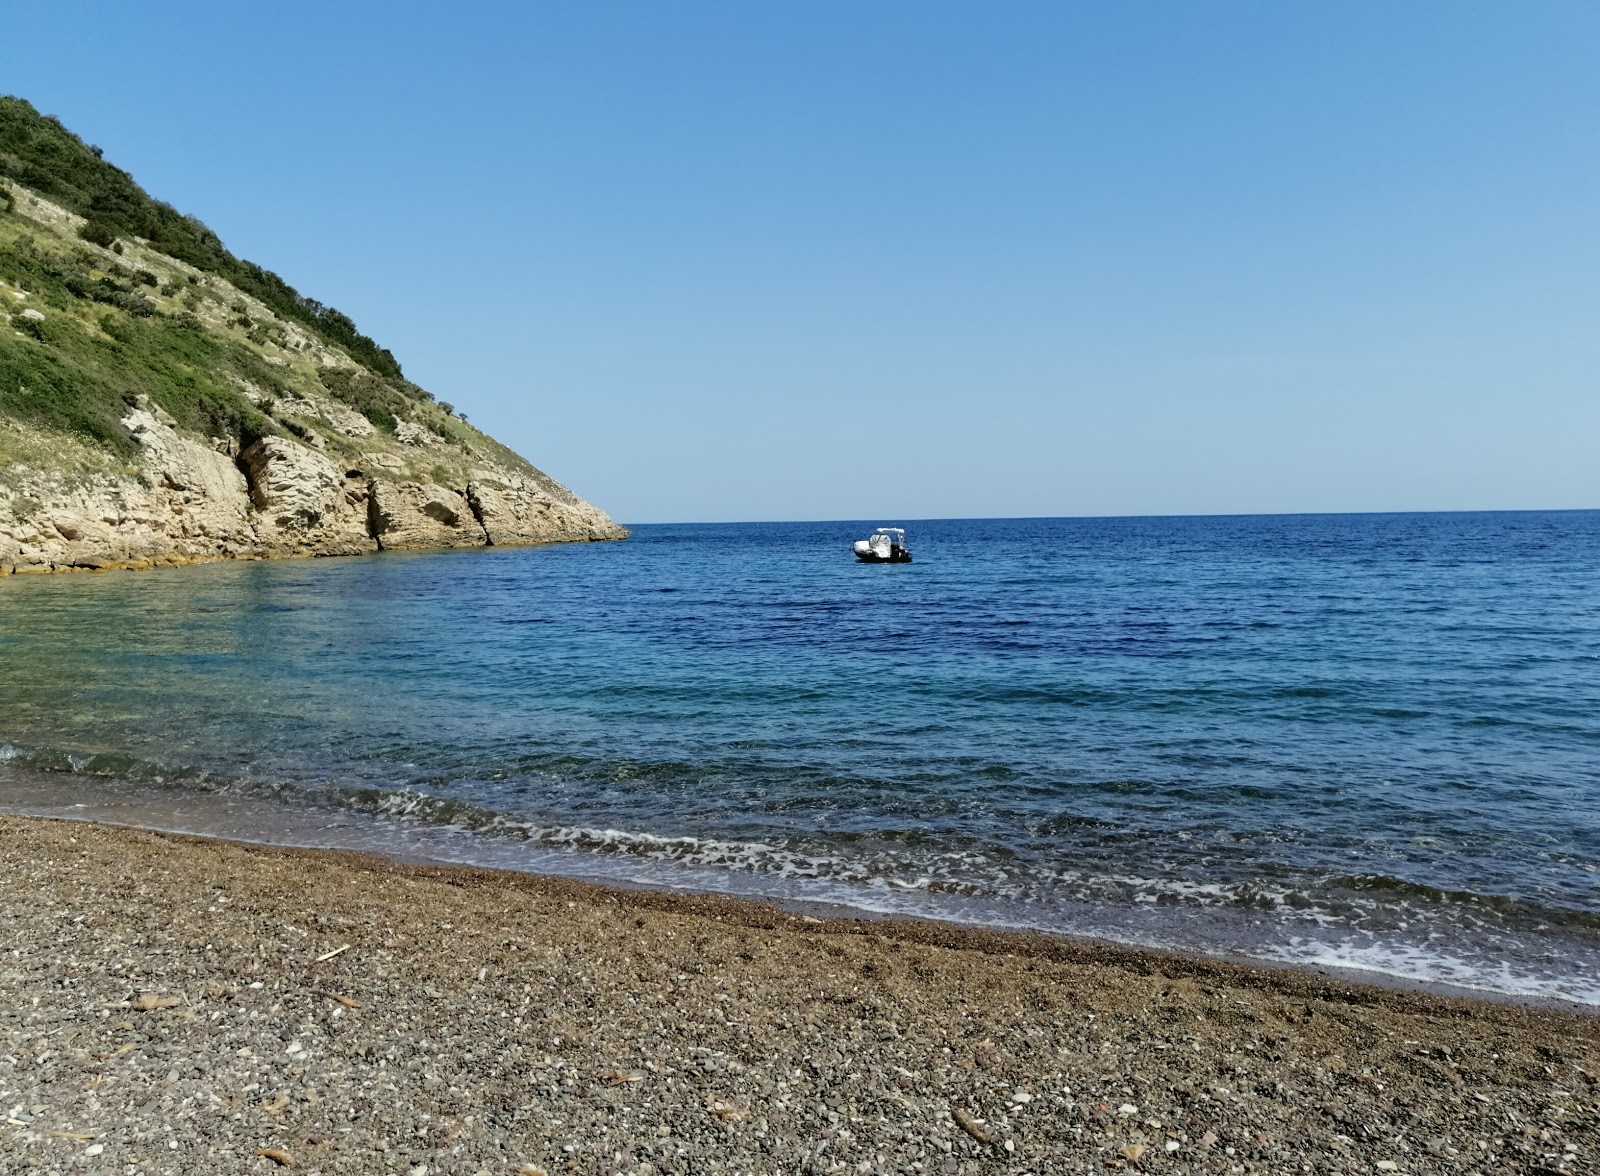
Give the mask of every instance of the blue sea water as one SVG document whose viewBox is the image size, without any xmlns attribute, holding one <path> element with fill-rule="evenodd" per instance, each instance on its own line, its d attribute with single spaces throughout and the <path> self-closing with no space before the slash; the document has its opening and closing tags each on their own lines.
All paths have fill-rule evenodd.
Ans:
<svg viewBox="0 0 1600 1176">
<path fill-rule="evenodd" d="M 0 579 L 0 806 L 652 884 L 775 896 L 1319 966 L 1335 965 L 1482 989 L 1600 1003 L 1600 512 L 931 521 L 908 525 L 913 565 L 858 565 L 849 546 L 879 522 L 638 527 L 627 543 L 204 566 L 138 574 Z"/>
</svg>

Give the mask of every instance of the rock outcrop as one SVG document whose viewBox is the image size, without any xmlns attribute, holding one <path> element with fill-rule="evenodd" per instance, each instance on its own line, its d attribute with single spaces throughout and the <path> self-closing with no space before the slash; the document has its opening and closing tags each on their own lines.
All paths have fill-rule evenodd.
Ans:
<svg viewBox="0 0 1600 1176">
<path fill-rule="evenodd" d="M 485 546 L 488 539 L 472 513 L 466 494 L 430 483 L 402 482 L 378 477 L 371 483 L 370 528 L 378 543 L 386 549 L 447 548 Z"/>
<path fill-rule="evenodd" d="M 499 484 L 472 483 L 458 489 L 427 481 L 404 480 L 371 462 L 342 467 L 306 444 L 280 436 L 262 437 L 236 457 L 180 433 L 158 407 L 142 403 L 123 419 L 141 446 L 140 460 L 132 469 L 106 462 L 89 471 L 14 466 L 0 485 L 0 573 L 149 567 L 236 558 L 359 554 L 382 550 L 417 550 L 617 539 L 628 533 L 603 513 L 554 483 L 542 486 L 501 469 Z"/>
<path fill-rule="evenodd" d="M 146 566 L 255 555 L 260 547 L 245 475 L 226 454 L 180 434 L 156 411 L 144 406 L 129 413 L 124 422 L 143 447 L 142 461 L 135 473 L 114 469 L 72 474 L 60 469 L 15 467 L 8 471 L 10 485 L 0 486 L 0 571 L 42 571 Z"/>
<path fill-rule="evenodd" d="M 247 473 L 251 498 L 258 512 L 257 536 L 263 547 L 287 554 L 355 554 L 375 550 L 376 543 L 368 524 L 370 493 L 363 470 L 340 470 L 319 452 L 281 437 L 266 437 L 255 442 L 241 455 L 240 464 Z"/>
<path fill-rule="evenodd" d="M 547 541 L 551 538 L 573 541 L 596 540 L 615 537 L 616 525 L 601 511 L 559 487 L 549 489 L 519 480 L 511 484 L 470 483 L 466 489 L 467 500 L 489 543 L 497 545 L 513 545 Z"/>
</svg>

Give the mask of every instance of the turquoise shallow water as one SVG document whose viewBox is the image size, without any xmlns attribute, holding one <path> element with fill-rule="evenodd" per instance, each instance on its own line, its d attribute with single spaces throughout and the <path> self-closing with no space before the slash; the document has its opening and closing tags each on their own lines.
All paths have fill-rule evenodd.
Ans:
<svg viewBox="0 0 1600 1176">
<path fill-rule="evenodd" d="M 196 567 L 149 573 L 0 580 L 0 805 L 588 876 L 828 901 L 1259 958 L 1358 967 L 1427 980 L 1600 1003 L 1600 512 L 931 522 L 911 525 L 912 566 L 858 566 L 848 549 L 873 523 L 641 527 L 623 544 Z"/>
</svg>

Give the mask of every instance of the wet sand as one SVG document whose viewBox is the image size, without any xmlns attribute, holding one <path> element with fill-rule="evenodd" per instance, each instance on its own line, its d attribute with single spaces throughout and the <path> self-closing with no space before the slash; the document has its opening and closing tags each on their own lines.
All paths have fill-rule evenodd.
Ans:
<svg viewBox="0 0 1600 1176">
<path fill-rule="evenodd" d="M 1600 1015 L 1359 985 L 1345 979 L 933 923 L 804 917 L 757 902 L 605 888 L 560 878 L 402 865 L 354 854 L 280 849 L 72 822 L 0 817 L 0 1172 L 103 1173 L 728 1173 L 895 1172 L 1514 1173 L 1600 1172 Z"/>
</svg>

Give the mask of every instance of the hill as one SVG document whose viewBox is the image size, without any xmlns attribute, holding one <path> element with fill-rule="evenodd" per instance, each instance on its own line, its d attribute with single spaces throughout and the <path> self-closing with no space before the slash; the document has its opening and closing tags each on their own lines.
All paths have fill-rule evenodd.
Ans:
<svg viewBox="0 0 1600 1176">
<path fill-rule="evenodd" d="M 340 312 L 302 295 L 276 274 L 235 257 L 205 225 L 152 198 L 101 153 L 20 98 L 0 97 L 0 572 L 146 566 L 226 558 L 622 538 L 627 531 L 405 378 L 399 362 Z"/>
</svg>

